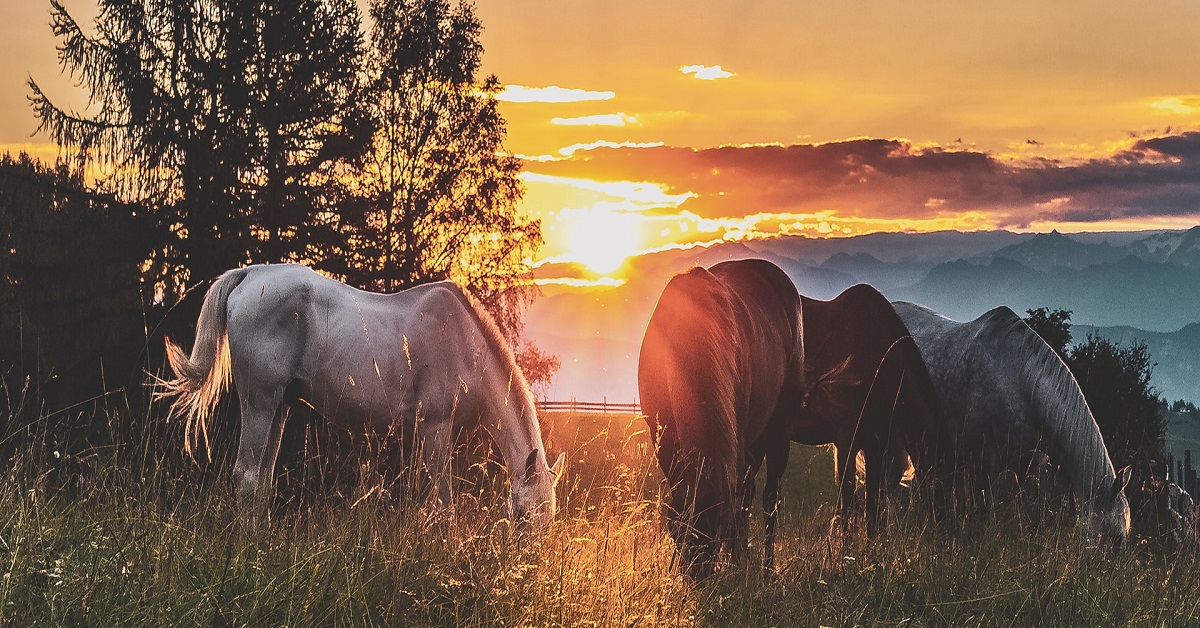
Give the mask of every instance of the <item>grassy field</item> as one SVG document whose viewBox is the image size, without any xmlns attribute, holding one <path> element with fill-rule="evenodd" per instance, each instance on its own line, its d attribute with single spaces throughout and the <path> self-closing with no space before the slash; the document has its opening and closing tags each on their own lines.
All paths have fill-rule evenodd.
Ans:
<svg viewBox="0 0 1200 628">
<path fill-rule="evenodd" d="M 877 540 L 831 532 L 834 493 L 830 453 L 825 449 L 795 447 L 786 479 L 777 577 L 766 581 L 758 567 L 724 569 L 714 580 L 695 587 L 672 567 L 672 545 L 660 522 L 660 477 L 641 421 L 629 416 L 550 415 L 543 420 L 551 453 L 568 451 L 568 474 L 559 488 L 562 513 L 540 544 L 520 544 L 503 520 L 502 491 L 467 491 L 450 523 L 429 520 L 426 510 L 390 495 L 369 473 L 351 490 L 276 506 L 271 522 L 253 526 L 242 522 L 223 483 L 188 482 L 185 476 L 139 472 L 137 447 L 111 447 L 72 467 L 49 451 L 13 456 L 0 501 L 0 623 L 7 625 L 191 625 L 236 626 L 305 625 L 622 626 L 689 625 L 1001 625 L 1196 625 L 1200 620 L 1200 564 L 1194 549 L 1166 552 L 1159 543 L 1139 541 L 1112 555 L 1080 546 L 1066 517 L 1039 509 L 997 509 L 967 525 L 930 527 L 920 515 L 895 506 L 887 533 Z"/>
</svg>

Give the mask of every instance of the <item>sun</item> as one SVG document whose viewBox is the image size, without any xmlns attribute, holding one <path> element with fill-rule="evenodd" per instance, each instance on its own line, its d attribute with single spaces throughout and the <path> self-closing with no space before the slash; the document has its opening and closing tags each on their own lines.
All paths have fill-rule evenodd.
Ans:
<svg viewBox="0 0 1200 628">
<path fill-rule="evenodd" d="M 619 269 L 626 260 L 637 251 L 641 240 L 639 233 L 637 216 L 625 211 L 597 208 L 592 208 L 577 214 L 571 228 L 570 247 L 567 257 L 586 266 L 591 271 L 599 275 L 610 275 Z"/>
</svg>

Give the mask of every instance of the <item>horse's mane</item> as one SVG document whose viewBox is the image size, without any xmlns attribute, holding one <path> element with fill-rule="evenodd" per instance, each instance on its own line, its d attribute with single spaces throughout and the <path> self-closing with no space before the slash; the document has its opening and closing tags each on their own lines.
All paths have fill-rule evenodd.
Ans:
<svg viewBox="0 0 1200 628">
<path fill-rule="evenodd" d="M 1009 308 L 1001 306 L 986 313 L 974 322 L 996 342 L 1004 340 L 1015 344 L 1020 368 L 1019 379 L 1031 417 L 1045 440 L 1052 460 L 1059 462 L 1070 478 L 1078 495 L 1089 500 L 1097 495 L 1097 491 L 1113 481 L 1114 469 L 1097 425 L 1077 382 L 1067 366 L 1045 341 Z"/>
<path fill-rule="evenodd" d="M 536 420 L 536 404 L 533 394 L 523 373 L 516 360 L 515 354 L 499 326 L 483 304 L 468 290 L 451 281 L 454 288 L 453 292 L 458 295 L 466 308 L 473 313 L 489 347 L 498 354 L 508 368 L 510 380 L 509 390 L 510 394 L 515 390 L 520 396 L 525 408 L 535 413 L 528 418 Z"/>
<path fill-rule="evenodd" d="M 703 467 L 688 472 L 699 472 L 713 479 L 710 485 L 727 494 L 716 497 L 721 503 L 732 499 L 736 480 L 737 455 L 741 446 L 738 436 L 734 375 L 739 372 L 736 360 L 736 347 L 740 344 L 730 336 L 735 326 L 732 297 L 726 284 L 703 268 L 695 268 L 673 278 L 664 290 L 655 312 L 655 320 L 667 322 L 658 326 L 657 333 L 663 334 L 675 364 L 672 389 L 680 377 L 689 390 L 671 394 L 671 402 L 676 408 L 684 399 L 696 405 L 683 412 L 673 411 L 674 421 L 703 421 L 699 424 L 675 425 L 679 449 L 685 460 L 697 455 L 702 460 L 692 460 Z M 714 504 L 697 503 L 697 511 Z"/>
</svg>

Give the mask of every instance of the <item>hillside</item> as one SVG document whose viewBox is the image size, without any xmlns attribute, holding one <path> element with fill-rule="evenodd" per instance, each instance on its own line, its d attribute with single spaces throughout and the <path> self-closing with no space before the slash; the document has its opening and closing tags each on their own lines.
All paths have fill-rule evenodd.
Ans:
<svg viewBox="0 0 1200 628">
<path fill-rule="evenodd" d="M 1186 451 L 1191 451 L 1192 463 L 1194 468 L 1200 465 L 1200 422 L 1183 413 L 1173 412 L 1167 412 L 1166 423 L 1167 432 L 1165 442 L 1167 452 L 1176 460 L 1185 460 Z M 1174 468 L 1171 474 L 1175 474 Z"/>
<path fill-rule="evenodd" d="M 1175 332 L 1165 333 L 1147 331 L 1128 326 L 1108 327 L 1097 327 L 1086 325 L 1073 326 L 1074 341 L 1081 341 L 1091 332 L 1115 342 L 1126 344 L 1141 342 L 1146 344 L 1154 367 L 1151 382 L 1163 398 L 1170 402 L 1179 399 L 1193 401 L 1200 400 L 1200 323 L 1193 323 Z"/>
<path fill-rule="evenodd" d="M 1103 326 L 1127 325 L 1159 332 L 1175 330 L 1200 319 L 1200 271 L 1169 263 L 1146 261 L 1130 255 L 1117 261 L 1079 268 L 1057 268 L 1047 271 L 1040 271 L 1000 256 L 983 265 L 962 260 L 937 265 L 922 281 L 888 296 L 925 304 L 951 318 L 967 321 L 997 304 L 1005 304 L 1020 313 L 1029 308 L 1046 307 L 1071 310 L 1075 322 Z"/>
</svg>

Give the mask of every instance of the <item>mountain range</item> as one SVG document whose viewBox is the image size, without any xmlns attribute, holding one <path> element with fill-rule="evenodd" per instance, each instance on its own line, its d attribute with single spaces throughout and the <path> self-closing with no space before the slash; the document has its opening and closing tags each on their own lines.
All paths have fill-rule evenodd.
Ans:
<svg viewBox="0 0 1200 628">
<path fill-rule="evenodd" d="M 644 328 L 661 291 L 671 276 L 695 265 L 707 267 L 724 260 L 754 257 L 768 259 L 783 268 L 804 295 L 828 300 L 855 283 L 870 283 L 891 299 L 922 303 L 955 320 L 970 320 L 1001 303 L 1020 313 L 1036 306 L 1071 310 L 1077 340 L 1092 331 L 1119 342 L 1145 341 L 1156 364 L 1152 382 L 1167 398 L 1200 401 L 1200 249 L 1200 226 L 1184 231 L 1019 234 L 1005 231 L 872 234 L 860 237 L 817 239 L 798 236 L 724 243 L 710 247 L 662 251 L 630 258 L 622 272 L 630 279 L 616 287 L 577 287 L 547 286 L 526 314 L 526 334 L 544 350 L 559 356 L 562 366 L 548 393 L 553 399 L 636 401 L 637 358 Z M 556 276 L 572 269 L 559 265 L 540 267 L 538 276 Z"/>
<path fill-rule="evenodd" d="M 1151 382 L 1163 398 L 1170 402 L 1180 399 L 1196 402 L 1200 397 L 1200 323 L 1192 323 L 1175 332 L 1165 333 L 1147 331 L 1128 326 L 1100 327 L 1085 325 L 1073 325 L 1072 332 L 1075 341 L 1083 341 L 1090 332 L 1117 343 L 1127 345 L 1133 343 L 1144 343 L 1147 347 L 1153 366 Z"/>
</svg>

